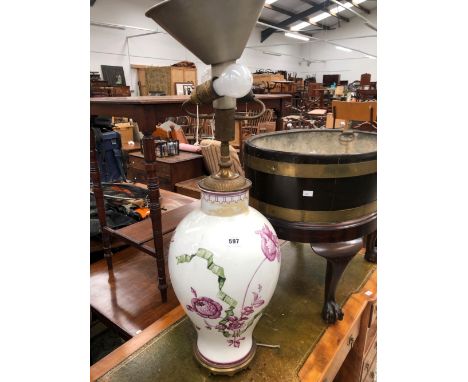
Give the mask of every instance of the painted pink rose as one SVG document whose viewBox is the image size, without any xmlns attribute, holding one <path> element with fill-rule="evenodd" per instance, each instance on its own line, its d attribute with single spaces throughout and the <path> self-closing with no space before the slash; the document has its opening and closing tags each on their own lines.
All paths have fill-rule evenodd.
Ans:
<svg viewBox="0 0 468 382">
<path fill-rule="evenodd" d="M 200 316 L 204 318 L 215 319 L 220 317 L 222 309 L 221 305 L 213 300 L 207 297 L 202 297 L 200 298 L 193 298 L 191 301 L 191 305 L 186 306 L 188 310 L 196 313 Z"/>
<path fill-rule="evenodd" d="M 280 252 L 279 243 L 278 239 L 275 233 L 264 223 L 264 227 L 260 230 L 255 232 L 261 236 L 261 246 L 264 256 L 270 261 L 274 261 L 276 257 L 279 263 L 281 254 Z"/>
<path fill-rule="evenodd" d="M 247 306 L 245 307 L 244 307 L 241 313 L 243 315 L 249 315 L 253 313 L 254 311 L 254 310 L 251 306 Z"/>
</svg>

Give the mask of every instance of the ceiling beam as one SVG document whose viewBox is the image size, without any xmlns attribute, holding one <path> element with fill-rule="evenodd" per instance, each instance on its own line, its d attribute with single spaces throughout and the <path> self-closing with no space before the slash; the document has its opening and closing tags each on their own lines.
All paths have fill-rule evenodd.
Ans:
<svg viewBox="0 0 468 382">
<path fill-rule="evenodd" d="M 354 4 L 353 2 L 353 6 L 357 7 L 357 8 L 366 13 L 369 14 L 371 13 L 370 10 L 364 7 L 360 4 Z"/>
<path fill-rule="evenodd" d="M 258 21 L 262 23 L 268 24 L 277 28 L 283 28 L 276 23 L 265 19 L 260 17 Z M 310 37 L 313 37 L 313 34 L 309 32 L 301 30 L 300 33 L 301 34 L 306 35 Z M 275 33 L 275 31 L 272 27 L 271 29 L 273 29 Z M 263 42 L 262 40 L 261 42 Z"/>
<path fill-rule="evenodd" d="M 324 8 L 324 12 L 325 12 L 331 15 L 331 16 L 343 21 L 348 22 L 350 21 L 350 19 L 341 15 L 337 13 L 338 14 L 332 14 L 329 10 L 325 9 Z"/>
<path fill-rule="evenodd" d="M 299 0 L 310 5 L 314 6 L 319 5 L 322 7 L 322 11 L 329 14 L 334 17 L 340 20 L 348 22 L 350 21 L 349 18 L 336 14 L 336 15 L 329 12 L 328 5 L 329 7 L 330 3 L 329 1 L 325 1 L 319 4 L 316 3 L 316 2 L 309 0 Z"/>
<path fill-rule="evenodd" d="M 289 26 L 295 22 L 303 19 L 322 9 L 322 5 L 315 5 L 310 8 L 304 11 L 294 15 L 281 22 L 277 24 L 271 24 L 281 28 L 285 28 Z M 263 42 L 275 32 L 275 29 L 271 28 L 267 28 L 261 32 L 261 42 Z M 319 26 L 323 29 L 331 29 L 324 25 L 318 23 L 314 24 Z"/>
<path fill-rule="evenodd" d="M 283 8 L 270 4 L 265 4 L 264 7 L 265 8 L 269 9 L 288 16 L 292 17 L 296 15 L 295 13 Z M 315 29 L 317 30 L 330 29 L 329 27 L 324 25 L 320 23 L 314 23 L 316 24 L 311 24 L 311 26 L 316 26 L 320 29 Z M 309 18 L 301 18 L 300 21 L 309 22 Z"/>
<path fill-rule="evenodd" d="M 290 11 L 280 7 L 276 6 L 272 4 L 265 4 L 264 7 L 265 8 L 272 10 L 276 12 L 281 13 L 290 17 L 295 15 L 294 13 Z M 308 21 L 305 19 L 303 19 L 303 21 Z"/>
<path fill-rule="evenodd" d="M 310 0 L 300 0 L 300 1 L 308 4 L 312 6 L 320 5 L 324 5 L 319 3 L 321 2 L 318 2 Z"/>
</svg>

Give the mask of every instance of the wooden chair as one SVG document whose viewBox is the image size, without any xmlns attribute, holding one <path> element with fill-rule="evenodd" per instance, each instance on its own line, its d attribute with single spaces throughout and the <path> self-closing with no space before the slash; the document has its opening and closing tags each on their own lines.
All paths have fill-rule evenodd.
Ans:
<svg viewBox="0 0 468 382">
<path fill-rule="evenodd" d="M 266 109 L 265 113 L 260 117 L 256 119 L 248 121 L 248 125 L 241 127 L 241 136 L 242 140 L 246 140 L 249 136 L 258 134 L 267 130 L 266 125 L 267 123 L 271 123 L 273 118 L 273 109 Z M 258 113 L 255 111 L 253 112 L 249 112 L 248 115 L 254 115 Z"/>
<path fill-rule="evenodd" d="M 215 130 L 214 118 L 209 118 L 211 119 L 204 119 L 200 120 L 200 124 L 199 131 L 198 135 L 200 140 L 207 139 L 214 139 L 214 128 Z"/>
<path fill-rule="evenodd" d="M 363 88 L 365 86 L 370 86 L 371 82 L 371 74 L 367 73 L 365 73 L 361 75 L 360 83 L 360 87 Z"/>
<path fill-rule="evenodd" d="M 157 204 L 150 204 L 150 209 L 154 216 L 126 227 L 115 229 L 108 226 L 106 215 L 103 192 L 97 159 L 94 134 L 91 128 L 90 137 L 90 172 L 102 238 L 104 258 L 92 264 L 90 271 L 91 308 L 93 313 L 100 318 L 102 322 L 112 325 L 124 338 L 130 338 L 178 305 L 177 299 L 167 278 L 167 265 L 164 260 L 171 237 L 178 223 L 199 205 L 194 199 L 168 191 L 149 189 L 150 200 L 156 195 Z M 111 240 L 121 240 L 135 249 L 133 252 L 123 251 L 113 254 Z M 147 180 L 151 175 L 147 168 L 146 176 Z M 152 135 L 145 139 L 152 140 Z M 156 208 L 158 213 L 153 213 Z"/>
</svg>

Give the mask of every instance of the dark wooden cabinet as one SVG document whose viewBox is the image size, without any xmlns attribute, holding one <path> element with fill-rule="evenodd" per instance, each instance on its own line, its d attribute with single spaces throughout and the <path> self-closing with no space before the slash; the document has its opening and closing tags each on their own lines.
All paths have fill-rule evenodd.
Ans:
<svg viewBox="0 0 468 382">
<path fill-rule="evenodd" d="M 191 153 L 181 151 L 179 155 L 160 158 L 157 158 L 155 163 L 156 171 L 158 175 L 160 188 L 175 192 L 175 184 L 182 181 L 199 177 L 204 175 L 202 155 Z M 146 178 L 145 163 L 143 154 L 139 153 L 130 153 L 129 156 L 127 178 L 132 181 L 146 184 Z"/>
</svg>

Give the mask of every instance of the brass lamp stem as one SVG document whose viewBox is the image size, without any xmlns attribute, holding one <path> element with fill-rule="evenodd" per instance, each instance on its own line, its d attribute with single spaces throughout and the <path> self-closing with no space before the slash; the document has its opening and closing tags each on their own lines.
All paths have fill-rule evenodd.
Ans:
<svg viewBox="0 0 468 382">
<path fill-rule="evenodd" d="M 202 180 L 199 184 L 200 187 L 207 190 L 232 192 L 246 189 L 250 187 L 251 182 L 232 170 L 232 162 L 230 154 L 229 142 L 235 138 L 235 122 L 236 98 L 225 96 L 220 97 L 212 95 L 212 100 L 215 111 L 215 136 L 216 140 L 221 141 L 219 165 L 220 169 L 217 173 Z M 221 75 L 225 68 L 236 61 L 230 61 L 219 64 L 212 64 L 212 78 L 214 79 Z M 205 86 L 208 87 L 214 92 L 211 82 Z M 206 96 L 203 96 L 204 99 L 210 99 Z"/>
</svg>

